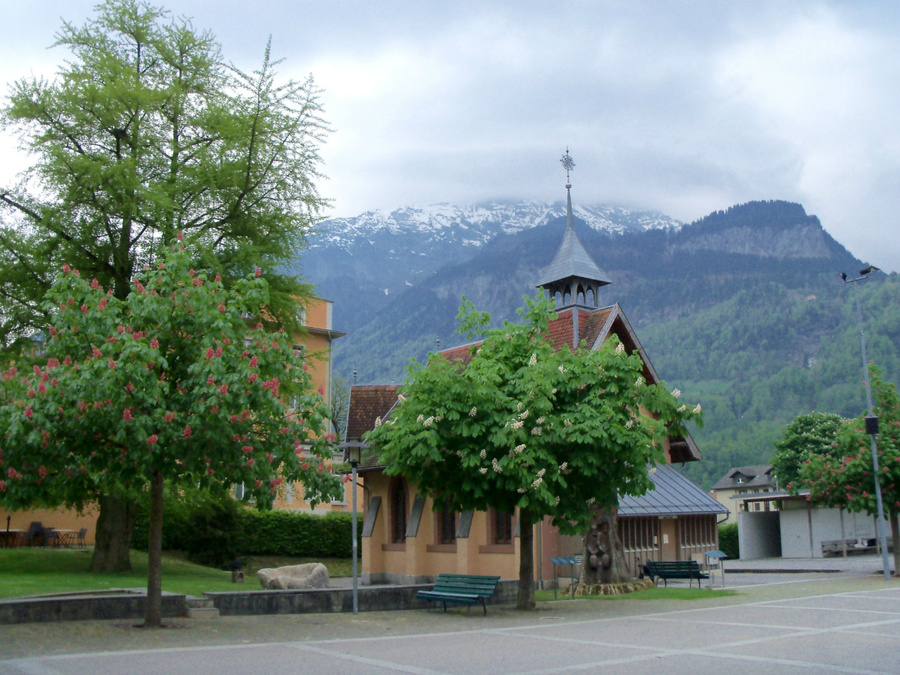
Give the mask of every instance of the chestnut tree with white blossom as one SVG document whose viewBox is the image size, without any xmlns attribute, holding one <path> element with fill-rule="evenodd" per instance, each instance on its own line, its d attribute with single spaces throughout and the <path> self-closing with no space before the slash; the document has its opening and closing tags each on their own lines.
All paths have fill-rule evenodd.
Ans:
<svg viewBox="0 0 900 675">
<path fill-rule="evenodd" d="M 379 449 L 387 474 L 401 474 L 416 484 L 423 494 L 440 498 L 440 503 L 455 511 L 492 509 L 509 514 L 518 512 L 521 550 L 517 604 L 520 609 L 534 608 L 532 526 L 548 516 L 563 533 L 585 532 L 595 508 L 615 508 L 619 495 L 641 495 L 653 486 L 648 476 L 649 465 L 664 460 L 663 444 L 666 437 L 685 434 L 684 423 L 701 419 L 701 406 L 690 406 L 679 400 L 680 393 L 646 381 L 643 361 L 637 353 L 629 353 L 614 335 L 598 349 L 556 347 L 547 335 L 548 321 L 555 317 L 548 299 L 528 299 L 519 312 L 523 322 L 490 329 L 490 317 L 462 298 L 459 332 L 478 339 L 463 362 L 432 353 L 425 364 L 412 361 L 398 404 L 389 417 L 368 434 L 368 441 Z"/>
</svg>

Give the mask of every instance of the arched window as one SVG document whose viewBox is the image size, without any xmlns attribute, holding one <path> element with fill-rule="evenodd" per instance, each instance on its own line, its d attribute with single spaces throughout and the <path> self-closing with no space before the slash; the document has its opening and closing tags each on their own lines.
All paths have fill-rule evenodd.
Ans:
<svg viewBox="0 0 900 675">
<path fill-rule="evenodd" d="M 491 509 L 490 514 L 490 544 L 501 545 L 513 544 L 513 523 L 512 514 L 501 512 Z"/>
<path fill-rule="evenodd" d="M 389 492 L 390 514 L 390 521 L 391 527 L 390 538 L 392 543 L 404 543 L 406 538 L 408 507 L 408 496 L 406 481 L 401 477 L 397 476 L 392 479 Z"/>
<path fill-rule="evenodd" d="M 447 500 L 442 503 L 439 502 L 440 509 L 435 512 L 435 543 L 439 545 L 452 545 L 456 543 L 457 520 L 457 514 L 450 509 Z"/>
</svg>

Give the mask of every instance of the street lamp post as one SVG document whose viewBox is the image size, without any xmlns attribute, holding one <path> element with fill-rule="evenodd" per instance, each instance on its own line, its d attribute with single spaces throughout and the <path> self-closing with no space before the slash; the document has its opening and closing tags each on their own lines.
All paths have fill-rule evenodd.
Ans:
<svg viewBox="0 0 900 675">
<path fill-rule="evenodd" d="M 360 462 L 361 449 L 359 445 L 353 444 L 348 447 L 348 460 L 351 466 L 352 486 L 351 490 L 352 494 L 352 581 L 352 610 L 354 615 L 358 614 L 358 544 L 357 529 L 358 525 L 357 520 L 357 469 Z"/>
<path fill-rule="evenodd" d="M 863 367 L 868 413 L 865 419 L 866 432 L 870 435 L 877 511 L 878 533 L 882 555 L 885 580 L 890 580 L 891 573 L 886 536 L 882 495 L 879 479 L 879 468 L 876 439 L 878 432 L 878 419 L 874 412 L 873 397 L 872 397 L 861 309 L 860 297 L 856 285 L 854 288 Z M 860 271 L 860 277 L 849 279 L 846 274 L 842 272 L 841 277 L 845 283 L 854 283 L 864 280 L 872 272 L 879 271 L 878 267 L 868 266 Z"/>
</svg>

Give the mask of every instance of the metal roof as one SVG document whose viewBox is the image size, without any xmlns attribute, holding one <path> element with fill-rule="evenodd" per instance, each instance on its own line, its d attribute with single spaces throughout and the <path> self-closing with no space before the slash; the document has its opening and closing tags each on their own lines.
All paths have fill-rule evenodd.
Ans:
<svg viewBox="0 0 900 675">
<path fill-rule="evenodd" d="M 657 465 L 650 478 L 654 485 L 654 489 L 639 497 L 623 496 L 619 499 L 619 516 L 643 516 L 723 514 L 728 513 L 727 508 L 679 473 L 670 465 Z"/>
</svg>

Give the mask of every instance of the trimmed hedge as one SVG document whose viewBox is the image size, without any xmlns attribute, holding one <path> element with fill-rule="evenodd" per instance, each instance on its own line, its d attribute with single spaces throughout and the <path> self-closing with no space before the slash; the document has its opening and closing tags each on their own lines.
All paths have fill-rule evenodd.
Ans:
<svg viewBox="0 0 900 675">
<path fill-rule="evenodd" d="M 183 551 L 188 559 L 206 565 L 227 568 L 237 559 L 246 555 L 270 555 L 296 557 L 347 558 L 352 556 L 352 517 L 351 513 L 331 512 L 320 515 L 314 512 L 289 510 L 261 511 L 247 508 L 227 495 L 217 495 L 202 491 L 193 491 L 176 500 L 167 495 L 163 520 L 163 549 Z M 149 509 L 143 504 L 139 510 L 132 542 L 134 548 L 145 551 L 148 546 Z M 362 537 L 360 521 L 357 536 Z"/>
<path fill-rule="evenodd" d="M 718 529 L 719 537 L 719 547 L 730 559 L 740 559 L 738 531 L 738 526 L 735 522 L 730 524 L 720 525 Z"/>
</svg>

